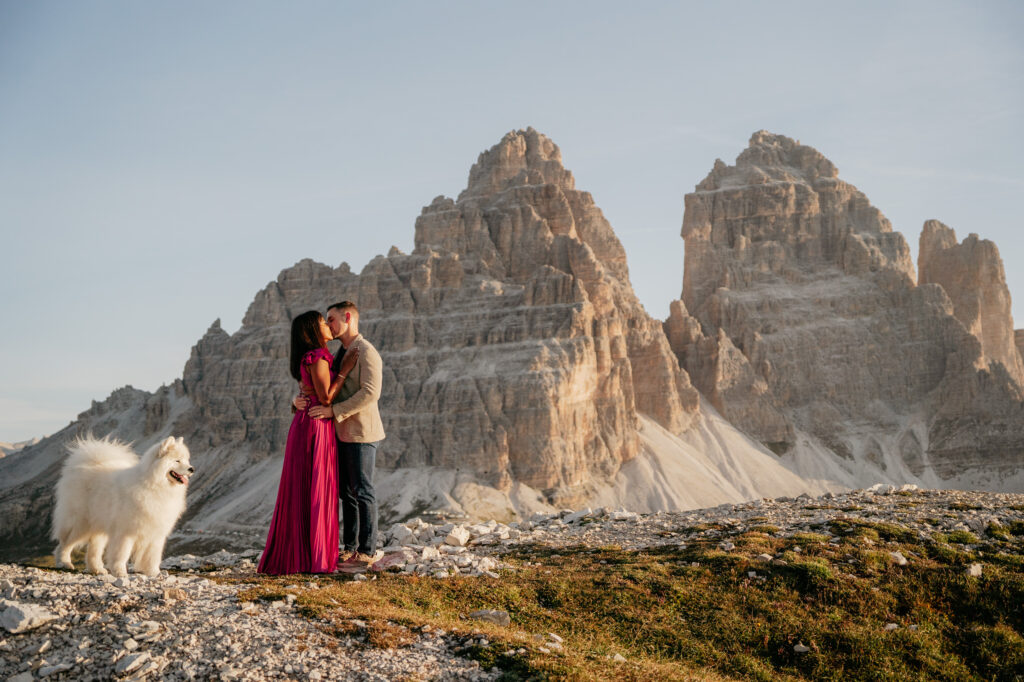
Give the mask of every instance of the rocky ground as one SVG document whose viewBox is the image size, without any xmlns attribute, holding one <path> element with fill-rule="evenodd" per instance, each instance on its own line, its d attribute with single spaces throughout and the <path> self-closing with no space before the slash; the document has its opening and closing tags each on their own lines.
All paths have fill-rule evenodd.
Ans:
<svg viewBox="0 0 1024 682">
<path fill-rule="evenodd" d="M 165 559 L 160 577 L 150 579 L 135 575 L 122 579 L 15 565 L 0 565 L 0 679 L 319 679 L 494 679 L 499 675 L 462 656 L 468 645 L 479 646 L 479 634 L 448 633 L 435 628 L 407 629 L 399 646 L 389 649 L 370 645 L 356 620 L 344 635 L 302 612 L 290 596 L 274 601 L 239 599 L 239 593 L 248 588 L 258 550 L 239 553 L 219 552 L 205 557 L 181 556 Z M 608 547 L 636 550 L 713 539 L 726 551 L 733 549 L 730 537 L 757 527 L 780 538 L 808 532 L 834 537 L 828 522 L 843 519 L 893 524 L 917 533 L 922 540 L 958 532 L 967 536 L 1024 523 L 1024 495 L 923 490 L 877 486 L 872 489 L 812 497 L 769 499 L 702 510 L 641 515 L 622 510 L 584 510 L 535 515 L 519 523 L 433 524 L 416 519 L 389 528 L 378 569 L 444 580 L 455 575 L 495 578 L 512 575 L 524 562 L 505 556 L 525 548 Z M 507 612 L 467 612 L 466 618 L 507 625 Z M 374 581 L 376 574 L 338 575 L 338 581 Z M 296 576 L 295 588 L 318 589 L 308 576 Z M 541 650 L 558 650 L 561 639 L 551 634 Z M 967 570 L 981 572 L 985 566 L 975 563 Z"/>
</svg>

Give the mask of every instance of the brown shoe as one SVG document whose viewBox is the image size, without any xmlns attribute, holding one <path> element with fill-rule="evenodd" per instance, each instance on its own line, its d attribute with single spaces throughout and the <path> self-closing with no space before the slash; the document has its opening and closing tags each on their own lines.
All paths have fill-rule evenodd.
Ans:
<svg viewBox="0 0 1024 682">
<path fill-rule="evenodd" d="M 357 551 L 348 550 L 344 550 L 339 553 L 339 557 L 338 561 L 339 565 L 343 563 L 349 562 L 357 555 Z"/>
<path fill-rule="evenodd" d="M 338 571 L 346 573 L 361 573 L 367 571 L 379 558 L 378 554 L 370 555 L 358 552 L 338 567 Z"/>
<path fill-rule="evenodd" d="M 357 552 L 352 561 L 357 564 L 367 567 L 372 566 L 382 555 L 378 553 L 372 554 L 365 554 L 361 552 Z"/>
</svg>

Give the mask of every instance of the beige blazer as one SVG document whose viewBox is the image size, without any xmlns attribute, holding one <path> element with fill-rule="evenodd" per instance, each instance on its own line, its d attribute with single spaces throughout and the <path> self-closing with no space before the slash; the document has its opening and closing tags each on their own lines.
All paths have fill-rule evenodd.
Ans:
<svg viewBox="0 0 1024 682">
<path fill-rule="evenodd" d="M 360 334 L 350 344 L 346 349 L 346 353 L 353 348 L 359 348 L 359 355 L 356 365 L 346 378 L 333 403 L 337 438 L 342 442 L 368 443 L 383 440 L 385 435 L 378 407 L 382 383 L 382 360 L 375 347 Z"/>
</svg>

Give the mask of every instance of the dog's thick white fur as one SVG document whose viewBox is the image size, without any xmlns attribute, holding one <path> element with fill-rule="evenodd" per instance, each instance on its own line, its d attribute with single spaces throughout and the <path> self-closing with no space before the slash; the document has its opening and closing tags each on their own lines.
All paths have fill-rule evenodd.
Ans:
<svg viewBox="0 0 1024 682">
<path fill-rule="evenodd" d="M 136 571 L 151 576 L 157 575 L 166 539 L 184 510 L 187 484 L 193 470 L 190 464 L 190 454 L 182 439 L 169 437 L 153 446 L 140 458 L 125 444 L 114 440 L 85 437 L 77 440 L 69 446 L 69 454 L 56 487 L 56 503 L 53 516 L 52 538 L 59 543 L 55 553 L 57 567 L 74 568 L 70 555 L 76 547 L 87 544 L 86 567 L 91 573 L 124 576 L 127 572 L 127 562 L 131 557 Z"/>
</svg>

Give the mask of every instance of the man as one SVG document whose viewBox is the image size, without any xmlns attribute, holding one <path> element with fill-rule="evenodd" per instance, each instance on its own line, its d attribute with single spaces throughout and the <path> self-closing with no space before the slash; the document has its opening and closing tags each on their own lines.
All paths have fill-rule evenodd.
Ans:
<svg viewBox="0 0 1024 682">
<path fill-rule="evenodd" d="M 378 406 L 382 380 L 382 361 L 377 349 L 358 332 L 359 313 L 356 304 L 350 301 L 342 301 L 328 307 L 327 321 L 334 338 L 341 341 L 342 347 L 336 355 L 332 369 L 336 372 L 346 353 L 358 353 L 355 367 L 348 374 L 331 406 L 313 406 L 308 413 L 315 418 L 334 418 L 338 444 L 339 493 L 341 497 L 344 551 L 340 557 L 341 568 L 366 569 L 376 560 L 378 511 L 373 484 L 375 457 L 379 444 L 385 436 Z M 300 410 L 304 405 L 297 400 Z"/>
</svg>

